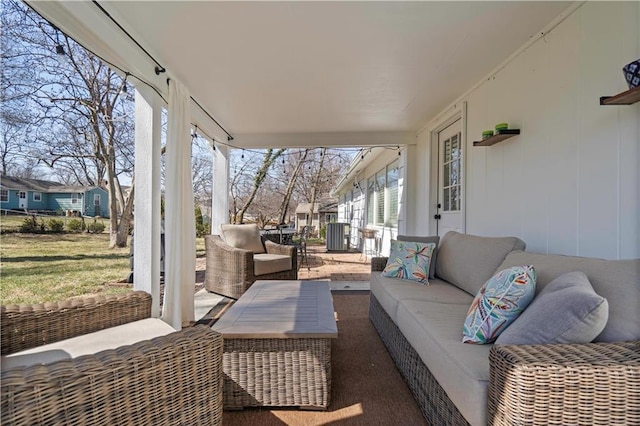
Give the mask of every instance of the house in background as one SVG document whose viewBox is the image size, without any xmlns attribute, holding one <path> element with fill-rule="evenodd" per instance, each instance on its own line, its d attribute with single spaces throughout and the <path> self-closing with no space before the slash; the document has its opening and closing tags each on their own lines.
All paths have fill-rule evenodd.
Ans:
<svg viewBox="0 0 640 426">
<path fill-rule="evenodd" d="M 99 216 L 105 218 L 109 218 L 109 201 L 108 192 L 103 188 L 96 186 L 70 186 L 55 182 L 33 179 L 2 176 L 0 180 L 0 208 L 4 210 L 23 210 L 43 212 L 56 212 L 63 214 L 69 211 L 92 217 Z"/>
<path fill-rule="evenodd" d="M 337 200 L 331 199 L 325 199 L 315 203 L 313 211 L 313 215 L 311 215 L 311 203 L 300 203 L 296 209 L 296 229 L 300 230 L 304 226 L 312 226 L 313 234 L 317 234 L 320 229 L 326 226 L 327 223 L 336 222 L 338 210 L 337 207 Z"/>
</svg>

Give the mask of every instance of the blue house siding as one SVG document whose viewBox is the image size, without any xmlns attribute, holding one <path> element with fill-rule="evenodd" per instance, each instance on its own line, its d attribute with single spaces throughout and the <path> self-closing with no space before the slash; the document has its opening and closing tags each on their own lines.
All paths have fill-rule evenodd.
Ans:
<svg viewBox="0 0 640 426">
<path fill-rule="evenodd" d="M 42 192 L 36 191 L 28 191 L 28 208 L 35 210 L 41 210 L 46 208 L 46 194 Z M 40 196 L 38 201 L 37 196 Z"/>
<path fill-rule="evenodd" d="M 75 211 L 82 211 L 82 204 L 83 198 L 82 194 L 75 194 L 75 204 L 74 201 L 74 193 L 49 193 L 49 200 L 47 204 L 47 210 L 60 210 L 64 212 L 68 210 Z"/>
<path fill-rule="evenodd" d="M 85 192 L 85 215 L 90 216 L 98 216 L 108 218 L 109 216 L 108 194 L 106 190 L 97 187 L 89 190 Z"/>
<path fill-rule="evenodd" d="M 0 207 L 4 209 L 23 209 L 56 212 L 63 215 L 68 211 L 74 211 L 89 217 L 99 216 L 105 218 L 109 218 L 109 194 L 103 187 L 67 186 L 54 182 L 32 179 L 12 177 L 3 175 L 0 179 L 1 189 L 8 191 L 8 200 L 1 202 Z M 22 205 L 19 196 L 20 191 L 26 193 L 26 199 L 22 200 L 24 205 Z"/>
<path fill-rule="evenodd" d="M 3 201 L 0 203 L 0 207 L 3 209 L 18 209 L 18 191 L 14 190 L 8 190 L 8 200 L 7 202 Z"/>
</svg>

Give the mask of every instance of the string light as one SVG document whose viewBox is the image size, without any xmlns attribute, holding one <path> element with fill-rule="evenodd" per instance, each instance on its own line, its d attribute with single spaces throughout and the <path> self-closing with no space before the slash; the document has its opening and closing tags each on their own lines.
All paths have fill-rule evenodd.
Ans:
<svg viewBox="0 0 640 426">
<path fill-rule="evenodd" d="M 244 150 L 243 148 L 241 158 L 244 159 L 245 158 L 244 154 Z"/>
<path fill-rule="evenodd" d="M 140 82 L 148 86 L 153 90 L 166 102 L 166 100 L 160 91 L 154 85 L 130 72 L 126 71 L 117 65 L 112 63 L 81 44 L 81 43 L 75 42 L 105 63 L 114 68 L 119 70 L 125 74 L 125 83 L 120 91 L 127 93 L 126 81 L 128 76 L 131 76 Z M 58 56 L 58 60 L 68 60 L 69 58 L 63 46 L 59 40 L 59 34 L 61 31 L 54 25 L 50 23 L 56 32 L 56 53 Z M 195 98 L 191 97 L 192 101 L 227 134 L 227 141 L 229 142 L 235 139 L 223 128 Z M 155 70 L 155 74 L 159 75 L 167 70 L 159 64 L 143 47 L 138 44 L 141 49 L 145 53 L 156 63 Z M 382 145 L 378 146 L 369 147 L 369 153 L 374 148 L 394 149 L 390 147 Z M 240 147 L 224 142 L 219 142 L 223 145 L 235 149 L 240 149 Z M 137 42 L 130 34 L 123 30 L 125 34 L 137 44 Z M 210 136 L 202 132 L 209 140 L 214 141 Z M 326 148 L 321 148 L 321 156 L 323 156 Z M 348 151 L 348 148 L 339 148 L 343 151 Z M 362 153 L 361 160 L 364 160 L 365 153 Z M 244 159 L 244 147 L 241 158 Z M 99 8 L 105 13 L 104 9 L 98 5 Z M 197 132 L 194 137 L 198 137 Z M 359 151 L 362 149 L 357 149 L 354 151 Z M 401 155 L 400 150 L 397 155 Z M 398 145 L 397 150 L 401 149 Z M 215 150 L 215 146 L 212 148 Z"/>
<path fill-rule="evenodd" d="M 126 95 L 128 91 L 127 86 L 127 79 L 131 73 L 127 72 L 126 71 L 124 80 L 122 84 L 121 91 L 120 89 L 121 94 Z"/>
<path fill-rule="evenodd" d="M 59 38 L 59 32 L 58 28 L 54 26 L 54 28 L 56 32 L 56 51 L 57 57 L 56 55 L 57 60 L 60 65 L 64 65 L 64 63 L 67 59 L 67 56 L 63 45 L 60 43 Z"/>
</svg>

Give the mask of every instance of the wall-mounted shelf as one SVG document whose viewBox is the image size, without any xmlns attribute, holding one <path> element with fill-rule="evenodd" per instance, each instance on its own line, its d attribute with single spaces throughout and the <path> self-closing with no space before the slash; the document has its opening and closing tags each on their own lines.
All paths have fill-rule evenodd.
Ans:
<svg viewBox="0 0 640 426">
<path fill-rule="evenodd" d="M 475 146 L 490 146 L 495 144 L 504 140 L 520 134 L 520 129 L 505 129 L 499 131 L 494 135 L 480 141 L 474 141 L 473 144 Z"/>
<path fill-rule="evenodd" d="M 613 96 L 605 96 L 600 98 L 600 105 L 630 105 L 640 101 L 640 86 L 626 91 Z"/>
</svg>

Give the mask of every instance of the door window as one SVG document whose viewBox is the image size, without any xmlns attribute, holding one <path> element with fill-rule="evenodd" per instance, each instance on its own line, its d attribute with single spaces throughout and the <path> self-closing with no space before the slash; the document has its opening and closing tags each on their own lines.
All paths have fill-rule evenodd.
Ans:
<svg viewBox="0 0 640 426">
<path fill-rule="evenodd" d="M 460 134 L 455 134 L 443 142 L 443 159 L 442 166 L 443 170 L 442 205 L 443 212 L 452 212 L 461 210 L 460 196 L 461 194 L 461 169 L 460 165 L 461 159 Z"/>
</svg>

